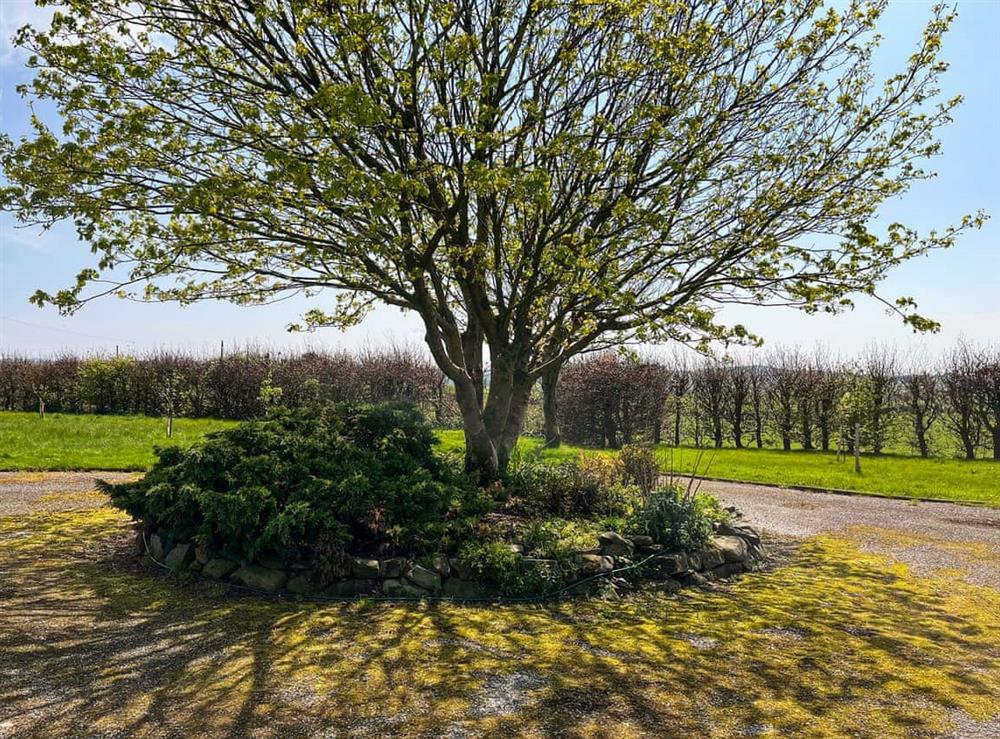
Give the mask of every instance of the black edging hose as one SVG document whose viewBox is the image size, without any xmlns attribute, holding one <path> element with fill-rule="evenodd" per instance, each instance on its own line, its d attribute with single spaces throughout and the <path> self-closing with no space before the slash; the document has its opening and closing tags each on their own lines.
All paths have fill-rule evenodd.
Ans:
<svg viewBox="0 0 1000 739">
<path fill-rule="evenodd" d="M 556 599 L 560 596 L 584 584 L 635 569 L 658 557 L 659 553 L 655 553 L 638 562 L 586 577 L 563 587 L 538 596 L 514 597 L 503 596 L 471 598 L 458 598 L 447 596 L 389 596 L 383 595 L 335 596 L 319 594 L 294 594 L 294 600 L 337 603 L 352 602 L 363 599 L 379 602 L 419 602 L 423 601 L 469 603 L 497 603 L 501 604 L 536 603 Z M 292 599 L 292 596 L 234 583 L 211 580 L 199 574 L 197 579 L 227 586 L 236 590 L 268 597 L 277 600 Z M 172 573 L 172 569 L 152 556 L 144 531 L 142 535 L 146 554 L 153 563 Z"/>
</svg>

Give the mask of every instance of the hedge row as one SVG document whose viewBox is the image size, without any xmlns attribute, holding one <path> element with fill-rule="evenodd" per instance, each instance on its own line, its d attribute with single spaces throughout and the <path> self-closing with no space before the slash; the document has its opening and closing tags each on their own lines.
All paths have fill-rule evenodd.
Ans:
<svg viewBox="0 0 1000 739">
<path fill-rule="evenodd" d="M 843 439 L 846 394 L 863 389 L 866 397 L 860 420 L 864 451 L 911 450 L 925 456 L 958 454 L 970 459 L 987 452 L 1000 459 L 1000 348 L 960 344 L 937 360 L 900 356 L 891 349 L 874 346 L 852 361 L 825 354 L 780 349 L 739 362 L 721 362 L 677 353 L 672 359 L 636 360 L 609 353 L 587 357 L 563 367 L 557 389 L 560 427 L 565 441 L 592 446 L 618 447 L 638 440 L 704 446 L 833 448 Z M 309 399 L 362 403 L 406 400 L 418 404 L 438 425 L 453 426 L 459 422 L 453 393 L 440 370 L 418 350 L 395 349 L 357 354 L 311 352 L 293 356 L 251 350 L 213 358 L 163 351 L 136 357 L 95 356 L 36 359 L 12 355 L 0 356 L 0 410 L 37 410 L 42 403 L 49 411 L 191 416 L 245 419 L 259 416 L 270 401 L 297 408 Z M 527 414 L 526 433 L 542 434 L 541 399 L 538 391 Z"/>
<path fill-rule="evenodd" d="M 924 456 L 958 454 L 970 459 L 986 451 L 1000 460 L 1000 347 L 978 347 L 962 343 L 940 358 L 904 357 L 889 348 L 873 346 L 853 360 L 843 360 L 819 351 L 809 355 L 797 350 L 777 350 L 740 362 L 725 362 L 679 354 L 670 359 L 628 359 L 612 353 L 591 356 L 563 367 L 558 386 L 559 422 L 562 436 L 567 442 L 595 446 L 616 447 L 639 440 L 703 446 L 835 448 L 840 440 L 850 445 L 854 439 L 840 436 L 858 420 L 864 450 L 874 452 L 912 450 Z M 864 403 L 857 404 L 858 393 L 864 394 Z"/>
<path fill-rule="evenodd" d="M 403 348 L 357 354 L 308 352 L 300 355 L 282 355 L 252 350 L 211 358 L 166 351 L 139 356 L 94 356 L 83 358 L 67 355 L 42 360 L 12 355 L 0 356 L 0 410 L 36 410 L 42 402 L 48 411 L 77 413 L 170 415 L 245 419 L 259 416 L 267 403 L 277 401 L 295 408 L 314 395 L 335 402 L 372 403 L 405 400 L 424 406 L 439 422 L 445 423 L 453 414 L 441 371 L 420 354 Z"/>
</svg>

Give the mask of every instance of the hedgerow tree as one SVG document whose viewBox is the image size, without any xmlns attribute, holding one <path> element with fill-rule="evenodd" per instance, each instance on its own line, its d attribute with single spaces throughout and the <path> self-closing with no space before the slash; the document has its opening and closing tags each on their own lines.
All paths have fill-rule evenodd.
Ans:
<svg viewBox="0 0 1000 739">
<path fill-rule="evenodd" d="M 492 476 L 504 467 L 520 430 L 531 386 L 544 372 L 605 339 L 705 341 L 748 336 L 745 327 L 720 325 L 715 310 L 726 303 L 791 305 L 810 312 L 846 310 L 852 293 L 874 293 L 887 269 L 952 240 L 979 218 L 925 237 L 898 223 L 877 235 L 868 226 L 883 202 L 928 175 L 918 164 L 939 150 L 934 131 L 949 119 L 957 99 L 939 100 L 940 44 L 952 13 L 938 6 L 901 71 L 877 84 L 870 62 L 884 0 L 826 10 L 820 0 L 627 0 L 359 0 L 348 5 L 321 0 L 68 0 L 47 29 L 18 32 L 37 72 L 25 94 L 54 104 L 62 119 L 57 129 L 36 118 L 33 138 L 3 144 L 3 205 L 28 224 L 70 219 L 99 257 L 69 289 L 34 296 L 67 312 L 100 295 L 115 294 L 150 300 L 266 302 L 292 290 L 330 298 L 305 315 L 301 327 L 353 324 L 377 301 L 418 314 L 433 358 L 454 385 L 464 424 L 469 466 Z M 917 329 L 931 326 L 908 297 L 886 303 Z"/>
</svg>

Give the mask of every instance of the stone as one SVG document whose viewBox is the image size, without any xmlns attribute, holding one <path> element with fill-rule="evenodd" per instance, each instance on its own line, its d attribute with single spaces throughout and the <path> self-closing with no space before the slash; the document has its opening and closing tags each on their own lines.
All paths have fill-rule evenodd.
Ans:
<svg viewBox="0 0 1000 739">
<path fill-rule="evenodd" d="M 582 574 L 586 575 L 610 572 L 614 567 L 614 560 L 609 556 L 604 556 L 596 554 L 579 554 L 575 558 Z"/>
<path fill-rule="evenodd" d="M 390 597 L 413 598 L 422 598 L 427 597 L 429 593 L 416 585 L 406 580 L 394 579 L 388 579 L 383 581 L 382 590 L 385 595 Z"/>
<path fill-rule="evenodd" d="M 701 552 L 688 552 L 687 555 L 689 569 L 695 571 L 700 571 L 702 568 L 702 559 Z"/>
<path fill-rule="evenodd" d="M 634 551 L 634 547 L 633 543 L 614 531 L 609 531 L 599 534 L 600 551 L 602 555 L 616 557 L 622 556 L 627 557 L 631 557 Z"/>
<path fill-rule="evenodd" d="M 355 558 L 351 557 L 348 562 L 348 567 L 351 577 L 357 579 L 371 579 L 378 578 L 380 574 L 380 565 L 379 561 L 375 559 Z"/>
<path fill-rule="evenodd" d="M 748 541 L 748 548 L 749 558 L 752 560 L 761 560 L 766 557 L 766 553 L 762 543 L 756 544 Z"/>
<path fill-rule="evenodd" d="M 402 558 L 391 558 L 380 561 L 379 574 L 384 579 L 397 579 L 403 576 L 408 564 L 406 560 Z"/>
<path fill-rule="evenodd" d="M 143 531 L 140 530 L 136 532 L 134 543 L 134 547 L 137 554 L 142 555 L 146 553 L 148 537 L 145 536 Z"/>
<path fill-rule="evenodd" d="M 265 568 L 275 570 L 285 570 L 285 562 L 280 558 L 272 554 L 265 554 L 257 556 L 255 563 Z"/>
<path fill-rule="evenodd" d="M 733 563 L 738 562 L 742 563 L 748 558 L 748 546 L 746 541 L 742 538 L 738 536 L 728 535 L 713 537 L 710 543 L 712 548 L 721 552 L 725 562 Z"/>
<path fill-rule="evenodd" d="M 761 540 L 759 535 L 755 530 L 748 526 L 744 525 L 736 525 L 728 523 L 721 523 L 718 529 L 718 534 L 726 536 L 737 536 L 744 539 L 750 544 L 760 544 Z"/>
<path fill-rule="evenodd" d="M 182 543 L 177 545 L 169 552 L 164 560 L 164 564 L 173 572 L 178 573 L 184 571 L 195 558 L 194 546 L 189 543 Z"/>
<path fill-rule="evenodd" d="M 226 577 L 237 569 L 239 565 L 233 561 L 221 558 L 212 558 L 202 568 L 202 575 L 216 579 L 222 579 Z"/>
<path fill-rule="evenodd" d="M 660 555 L 653 560 L 650 564 L 656 571 L 664 575 L 673 575 L 685 572 L 691 569 L 688 557 L 684 552 L 675 552 Z"/>
<path fill-rule="evenodd" d="M 709 586 L 708 580 L 700 573 L 696 572 L 692 572 L 685 575 L 681 580 L 682 584 L 687 587 L 705 587 Z"/>
<path fill-rule="evenodd" d="M 635 548 L 642 549 L 652 547 L 655 542 L 651 536 L 643 535 L 631 535 L 627 537 L 632 543 Z"/>
<path fill-rule="evenodd" d="M 453 577 L 448 579 L 443 583 L 442 590 L 442 595 L 459 600 L 476 600 L 490 597 L 491 593 L 488 588 L 479 583 L 472 581 L 463 580 Z"/>
<path fill-rule="evenodd" d="M 277 570 L 255 565 L 241 567 L 232 574 L 231 579 L 248 587 L 269 592 L 275 592 L 281 590 L 287 581 L 287 574 L 282 570 Z"/>
<path fill-rule="evenodd" d="M 451 570 L 448 557 L 443 554 L 437 554 L 432 559 L 431 567 L 444 578 L 448 577 Z"/>
<path fill-rule="evenodd" d="M 347 579 L 331 584 L 324 592 L 335 597 L 353 597 L 370 594 L 374 594 L 378 588 L 378 581 L 370 579 Z"/>
<path fill-rule="evenodd" d="M 415 565 L 406 573 L 406 579 L 418 586 L 426 590 L 433 592 L 438 592 L 441 588 L 441 575 L 437 572 L 419 565 Z"/>
<path fill-rule="evenodd" d="M 744 572 L 746 568 L 742 563 L 736 562 L 731 562 L 722 565 L 711 570 L 707 574 L 716 579 L 723 579 L 735 576 Z"/>
<path fill-rule="evenodd" d="M 157 561 L 162 561 L 165 553 L 164 550 L 164 542 L 163 537 L 159 534 L 153 533 L 148 539 L 149 554 Z"/>
<path fill-rule="evenodd" d="M 195 547 L 195 558 L 198 563 L 203 566 L 212 558 L 207 547 L 203 545 L 199 545 Z"/>
<path fill-rule="evenodd" d="M 466 580 L 471 580 L 473 575 L 463 569 L 461 561 L 457 558 L 452 557 L 449 561 L 453 577 L 456 576 L 461 579 Z"/>
<path fill-rule="evenodd" d="M 655 581 L 648 584 L 647 589 L 654 591 L 672 594 L 677 592 L 682 589 L 681 583 L 677 580 L 673 578 L 666 578 L 661 581 Z"/>
<path fill-rule="evenodd" d="M 625 579 L 620 577 L 612 578 L 611 583 L 613 586 L 619 593 L 632 591 L 633 587 L 631 583 Z"/>
<path fill-rule="evenodd" d="M 514 543 L 516 544 L 509 544 L 508 546 L 511 551 L 517 554 L 523 554 L 524 550 L 523 545 Z"/>
<path fill-rule="evenodd" d="M 320 589 L 320 584 L 319 579 L 313 571 L 309 570 L 304 570 L 289 579 L 285 587 L 285 589 L 292 593 L 302 595 L 314 593 Z"/>
<path fill-rule="evenodd" d="M 711 544 L 701 550 L 701 566 L 699 570 L 703 571 L 712 569 L 725 563 L 725 557 L 722 551 Z"/>
</svg>

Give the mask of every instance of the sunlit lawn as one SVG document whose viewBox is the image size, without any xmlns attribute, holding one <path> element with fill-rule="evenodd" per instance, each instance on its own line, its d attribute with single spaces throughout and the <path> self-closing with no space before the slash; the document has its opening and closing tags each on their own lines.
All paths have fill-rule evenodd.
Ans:
<svg viewBox="0 0 1000 739">
<path fill-rule="evenodd" d="M 32 413 L 1 412 L 0 417 L 0 470 L 139 470 L 148 467 L 154 461 L 153 446 L 190 445 L 206 433 L 231 426 L 233 422 L 210 419 L 174 419 L 173 435 L 167 439 L 165 419 L 140 416 L 104 416 L 61 414 L 47 414 L 43 419 Z"/>
<path fill-rule="evenodd" d="M 801 485 L 876 493 L 904 497 L 927 497 L 977 502 L 1000 506 L 1000 464 L 990 460 L 969 461 L 947 458 L 924 459 L 899 455 L 865 456 L 860 477 L 854 473 L 852 460 L 837 461 L 833 453 L 744 449 L 701 450 L 661 446 L 657 449 L 664 468 L 683 475 L 695 472 L 707 476 L 784 485 Z M 208 432 L 228 427 L 234 422 L 209 419 L 175 419 L 173 438 L 166 438 L 164 419 L 135 416 L 104 416 L 49 414 L 41 420 L 35 414 L 4 412 L 0 414 L 0 470 L 60 470 L 77 469 L 132 470 L 147 468 L 154 460 L 153 449 L 155 445 L 190 444 Z M 520 441 L 519 454 L 540 454 L 547 459 L 569 459 L 578 455 L 612 453 L 569 446 L 554 450 L 541 450 L 539 439 L 525 438 Z M 461 431 L 438 431 L 441 450 L 461 451 L 464 443 Z"/>
<path fill-rule="evenodd" d="M 853 459 L 837 461 L 835 453 L 724 448 L 719 450 L 684 448 L 675 449 L 661 444 L 657 450 L 663 469 L 681 474 L 697 473 L 706 476 L 792 486 L 797 485 L 876 493 L 900 497 L 925 497 L 978 502 L 1000 507 L 1000 463 L 989 460 L 968 461 L 949 458 L 922 458 L 897 455 L 865 456 L 862 461 L 862 475 L 854 474 Z M 522 454 L 538 454 L 547 459 L 564 459 L 583 454 L 610 453 L 565 445 L 557 450 L 542 450 L 539 439 L 523 438 L 517 451 Z M 441 431 L 441 449 L 459 450 L 465 445 L 460 431 Z"/>
</svg>

